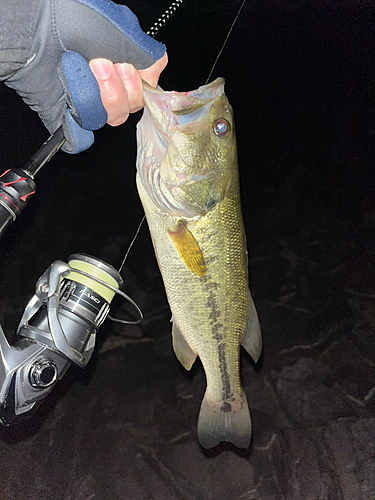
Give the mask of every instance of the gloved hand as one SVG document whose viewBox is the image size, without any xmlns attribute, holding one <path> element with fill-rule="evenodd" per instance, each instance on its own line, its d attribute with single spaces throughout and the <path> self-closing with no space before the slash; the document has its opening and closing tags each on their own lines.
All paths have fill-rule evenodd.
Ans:
<svg viewBox="0 0 375 500">
<path fill-rule="evenodd" d="M 165 54 L 165 47 L 144 33 L 141 29 L 135 15 L 125 6 L 116 4 L 108 0 L 39 0 L 38 24 L 34 35 L 31 56 L 25 65 L 5 81 L 6 85 L 16 90 L 30 107 L 37 112 L 49 131 L 53 134 L 62 123 L 66 140 L 63 149 L 71 153 L 78 153 L 90 147 L 94 140 L 92 131 L 100 128 L 107 122 L 107 113 L 101 101 L 99 87 L 87 61 L 96 58 L 108 59 L 115 63 L 129 62 L 138 70 L 150 67 Z"/>
</svg>

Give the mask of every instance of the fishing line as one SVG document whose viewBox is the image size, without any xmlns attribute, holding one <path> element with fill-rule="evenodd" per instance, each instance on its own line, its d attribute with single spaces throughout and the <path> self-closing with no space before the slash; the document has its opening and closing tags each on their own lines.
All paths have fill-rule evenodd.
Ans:
<svg viewBox="0 0 375 500">
<path fill-rule="evenodd" d="M 232 24 L 229 30 L 221 48 L 215 60 L 207 79 L 205 83 L 205 85 L 207 85 L 209 80 L 218 61 L 221 55 L 232 31 L 241 12 L 243 7 L 247 0 L 243 0 L 242 4 L 241 4 Z"/>
<path fill-rule="evenodd" d="M 145 215 L 144 214 L 141 221 L 139 224 L 135 234 L 132 241 L 131 242 L 125 255 L 121 265 L 119 268 L 118 272 L 121 273 L 121 271 L 124 265 L 128 255 L 137 237 L 143 223 L 145 219 Z"/>
</svg>

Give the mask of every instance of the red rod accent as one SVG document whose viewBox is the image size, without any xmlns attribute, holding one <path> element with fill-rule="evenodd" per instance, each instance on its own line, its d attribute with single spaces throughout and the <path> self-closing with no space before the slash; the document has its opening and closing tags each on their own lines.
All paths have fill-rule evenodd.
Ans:
<svg viewBox="0 0 375 500">
<path fill-rule="evenodd" d="M 22 177 L 17 180 L 11 182 L 5 183 L 3 183 L 3 186 L 10 186 L 18 182 L 26 180 L 26 178 L 22 178 Z"/>
<path fill-rule="evenodd" d="M 8 201 L 14 206 L 17 211 L 18 213 L 19 211 L 19 210 L 17 206 L 7 197 L 1 193 L 0 192 L 0 196 L 1 196 Z"/>
<path fill-rule="evenodd" d="M 26 198 L 29 196 L 34 194 L 36 192 L 34 191 L 32 192 L 31 192 L 19 198 L 23 201 L 26 201 Z"/>
</svg>

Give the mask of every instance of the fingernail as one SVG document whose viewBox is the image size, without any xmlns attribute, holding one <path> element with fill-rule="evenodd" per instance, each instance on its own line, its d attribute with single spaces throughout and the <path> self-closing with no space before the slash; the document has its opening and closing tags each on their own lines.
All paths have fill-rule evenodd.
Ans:
<svg viewBox="0 0 375 500">
<path fill-rule="evenodd" d="M 124 80 L 130 79 L 133 75 L 135 71 L 135 69 L 133 65 L 125 63 L 119 63 L 115 65 L 118 73 L 121 79 L 126 79 Z"/>
<path fill-rule="evenodd" d="M 108 79 L 111 75 L 112 71 L 112 65 L 109 60 L 103 59 L 98 59 L 92 62 L 91 62 L 90 66 L 94 74 L 97 79 L 104 80 Z"/>
</svg>

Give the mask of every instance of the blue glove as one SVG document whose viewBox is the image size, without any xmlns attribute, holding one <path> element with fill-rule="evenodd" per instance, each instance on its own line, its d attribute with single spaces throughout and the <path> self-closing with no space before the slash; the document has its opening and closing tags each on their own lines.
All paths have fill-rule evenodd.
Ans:
<svg viewBox="0 0 375 500">
<path fill-rule="evenodd" d="M 135 15 L 125 6 L 116 4 L 108 0 L 39 0 L 38 20 L 32 44 L 31 56 L 23 67 L 5 80 L 5 84 L 16 90 L 30 107 L 37 112 L 51 134 L 62 124 L 66 140 L 63 150 L 70 153 L 78 153 L 90 147 L 94 141 L 93 131 L 102 127 L 107 122 L 107 114 L 101 102 L 99 87 L 87 62 L 94 58 L 106 58 L 115 63 L 127 62 L 134 65 L 136 69 L 145 69 L 153 64 L 165 54 L 165 47 L 144 33 L 141 29 Z"/>
</svg>

